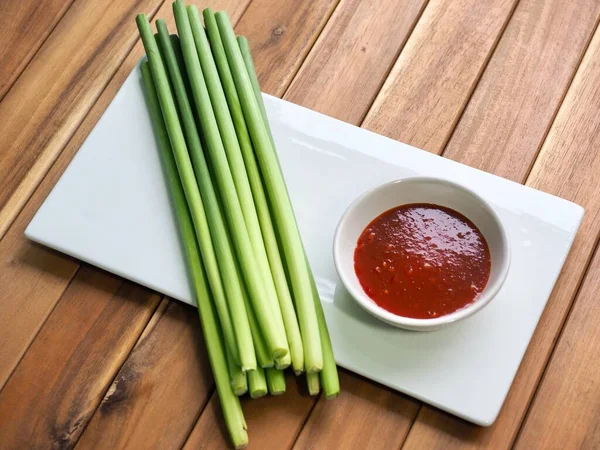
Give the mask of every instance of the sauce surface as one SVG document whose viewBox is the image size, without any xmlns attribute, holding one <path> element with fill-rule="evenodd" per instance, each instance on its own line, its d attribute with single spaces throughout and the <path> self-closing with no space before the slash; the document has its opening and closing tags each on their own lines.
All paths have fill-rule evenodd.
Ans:
<svg viewBox="0 0 600 450">
<path fill-rule="evenodd" d="M 365 293 L 381 307 L 399 316 L 423 319 L 439 317 L 461 309 L 474 301 L 487 285 L 491 267 L 490 252 L 483 235 L 469 219 L 452 209 L 431 204 L 407 204 L 388 210 L 373 220 L 364 230 L 358 240 L 354 256 L 355 271 Z"/>
</svg>

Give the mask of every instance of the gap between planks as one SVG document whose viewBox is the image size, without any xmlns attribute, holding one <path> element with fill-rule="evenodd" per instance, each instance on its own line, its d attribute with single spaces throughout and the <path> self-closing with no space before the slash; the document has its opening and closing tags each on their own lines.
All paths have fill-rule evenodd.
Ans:
<svg viewBox="0 0 600 450">
<path fill-rule="evenodd" d="M 572 87 L 574 81 L 581 68 L 581 64 L 588 52 L 590 44 L 596 33 L 598 33 L 598 17 L 596 17 L 594 24 L 586 39 L 583 49 L 579 55 L 579 59 L 568 80 L 556 107 L 549 121 L 549 124 L 543 134 L 540 145 L 537 147 L 531 164 L 526 171 L 523 182 L 529 183 L 531 178 L 529 175 L 537 160 L 541 149 L 547 139 L 550 130 L 554 125 L 559 111 L 563 106 L 565 99 Z M 525 414 L 528 412 L 533 402 L 533 395 L 538 392 L 541 385 L 541 381 L 550 360 L 550 356 L 554 351 L 559 340 L 559 334 L 561 335 L 568 321 L 566 312 L 559 320 L 560 324 L 557 328 L 550 347 L 549 355 L 547 355 L 546 361 L 536 377 L 537 379 L 532 390 L 532 397 L 529 401 L 519 425 L 511 439 L 512 444 L 517 432 L 521 430 L 526 418 Z M 583 278 L 583 275 L 573 289 L 573 293 L 569 295 L 570 301 L 566 306 L 568 311 L 572 310 L 578 295 Z M 585 262 L 580 272 L 585 274 L 589 269 L 591 260 L 591 256 Z M 597 248 L 598 242 L 598 236 L 596 236 L 591 246 L 592 249 Z M 438 410 L 435 414 L 441 417 Z M 579 236 L 584 231 L 580 231 Z M 419 418 L 423 415 L 419 413 Z M 530 347 L 529 351 L 533 351 Z"/>
<path fill-rule="evenodd" d="M 600 251 L 600 235 L 597 235 L 595 241 L 592 246 L 593 250 L 590 255 L 582 271 L 582 275 L 579 279 L 570 303 L 567 308 L 549 354 L 548 354 L 527 407 L 523 415 L 523 418 L 511 442 L 511 449 L 516 446 L 527 425 L 527 419 L 531 414 L 541 390 L 549 368 L 558 349 L 569 323 L 577 302 L 587 280 L 590 275 L 594 260 Z M 578 66 L 578 70 L 574 73 L 569 85 L 569 91 L 575 80 L 577 73 L 582 70 L 581 65 L 587 53 L 594 51 L 590 47 L 594 38 L 600 33 L 600 16 L 596 22 L 593 33 L 591 34 L 586 46 L 585 50 L 582 54 Z M 568 89 L 562 99 L 561 106 L 567 95 Z M 553 122 L 556 120 L 559 112 L 557 109 Z"/>
<path fill-rule="evenodd" d="M 580 55 L 576 70 L 572 72 L 570 79 L 553 114 L 551 119 L 537 148 L 535 156 L 531 158 L 528 169 L 526 171 L 525 182 L 521 184 L 526 184 L 529 174 L 534 166 L 540 151 L 554 122 L 562 104 L 574 80 L 580 65 L 598 28 L 600 21 L 600 15 L 593 30 L 589 36 L 583 52 Z M 526 421 L 527 416 L 533 403 L 543 379 L 544 374 L 562 334 L 568 320 L 568 316 L 573 308 L 586 274 L 590 267 L 591 263 L 591 258 L 586 264 L 584 270 L 584 274 L 577 287 L 574 299 L 569 307 L 569 311 L 559 330 L 551 352 L 540 374 L 536 387 L 527 407 L 526 412 L 522 419 L 518 430 L 511 443 L 511 447 L 513 447 Z M 461 114 L 448 138 L 440 155 L 445 156 L 446 151 L 454 133 L 463 116 L 478 85 L 485 70 L 485 68 L 480 73 L 477 84 L 473 89 L 466 104 Z M 418 420 L 421 414 L 421 409 L 429 406 L 422 404 L 414 420 L 405 437 L 405 442 L 408 437 L 413 427 Z M 486 62 L 486 69 L 497 48 L 501 38 L 500 35 L 495 44 L 494 48 Z M 520 0 L 518 0 L 511 13 L 512 18 Z M 507 20 L 502 33 L 503 35 L 510 20 Z M 599 243 L 597 239 L 594 249 Z"/>
<path fill-rule="evenodd" d="M 29 348 L 34 339 L 37 334 L 42 328 L 45 321 L 50 315 L 52 311 L 56 306 L 57 302 L 55 302 L 45 313 L 45 317 L 40 317 L 40 322 L 36 326 L 32 333 L 29 341 L 24 348 L 24 350 L 18 355 L 13 367 L 12 366 L 11 373 L 26 353 L 25 349 Z M 67 285 L 71 283 L 74 278 L 75 278 L 77 269 L 73 270 L 73 273 L 66 273 L 65 267 L 61 267 L 60 272 L 60 276 L 68 278 Z M 20 247 L 19 243 L 15 243 L 17 244 L 11 249 L 9 248 L 13 254 L 12 258 L 18 258 L 22 256 L 19 249 Z M 62 147 L 61 152 L 68 148 L 69 144 L 77 134 L 77 130 L 76 129 Z M 40 184 L 46 180 L 48 176 L 49 170 L 39 179 L 37 184 L 32 191 L 33 193 Z M 0 380 L 0 385 L 3 387 L 9 376 L 7 373 L 6 378 L 3 374 Z M 92 102 L 92 106 L 90 107 L 90 111 L 94 109 L 98 103 L 100 95 Z M 155 9 L 148 14 L 152 17 L 157 11 L 160 6 L 160 2 Z M 32 247 L 35 254 L 35 248 L 41 247 L 36 244 L 26 243 Z M 50 253 L 50 257 L 55 257 L 51 255 L 59 255 L 58 252 L 53 252 L 48 249 L 48 253 Z M 64 294 L 64 293 L 68 286 L 64 286 L 61 291 L 60 295 Z M 81 121 L 80 126 L 84 125 L 88 112 L 85 117 Z M 53 167 L 56 163 L 56 161 L 61 161 L 59 160 L 60 153 L 52 164 Z M 0 235 L 3 238 L 0 242 L 4 243 L 4 236 L 1 232 Z M 19 238 L 25 243 L 26 242 L 24 237 Z M 14 219 L 10 224 L 11 228 L 14 223 Z M 118 68 L 123 62 L 122 60 L 117 67 Z M 2 226 L 0 223 L 0 233 L 2 230 Z M 9 265 L 13 265 L 9 261 Z M 21 208 L 20 213 L 23 211 Z M 114 78 L 114 74 L 111 76 Z M 15 266 L 19 266 L 16 263 Z M 29 196 L 28 200 L 31 198 Z M 19 216 L 15 216 L 15 218 Z M 117 26 L 118 24 L 114 25 Z M 71 259 L 70 257 L 67 258 Z"/>
<path fill-rule="evenodd" d="M 53 159 L 53 161 L 45 172 L 31 188 L 30 195 L 24 199 L 23 203 L 19 210 L 5 227 L 0 222 L 0 240 L 3 238 L 36 190 L 49 174 L 52 168 L 63 152 L 85 123 L 88 117 L 102 100 L 104 95 L 111 83 L 117 78 L 119 71 L 140 41 L 137 37 L 131 46 L 124 49 L 123 56 L 120 61 L 116 64 L 116 68 L 113 73 L 109 76 L 106 82 L 92 103 L 88 111 L 84 113 L 78 126 L 66 140 L 62 148 Z M 39 324 L 26 348 L 13 368 L 13 372 L 16 367 L 34 341 L 37 335 L 44 325 L 45 322 L 52 313 L 69 287 L 76 278 L 82 263 L 77 260 L 77 267 L 59 296 L 56 302 L 49 311 L 44 320 Z M 163 0 L 151 11 L 147 13 L 150 20 L 153 20 L 159 11 L 164 7 L 166 0 Z M 248 1 L 243 10 L 238 14 L 238 20 L 249 5 L 251 1 Z M 10 378 L 10 374 L 0 388 L 0 392 L 4 387 Z M 60 24 L 59 20 L 52 29 L 56 28 Z M 61 17 L 61 20 L 69 9 L 68 7 L 65 12 Z M 29 243 L 35 247 L 39 244 Z M 49 34 L 46 39 L 50 38 Z M 67 254 L 65 257 L 70 258 Z"/>
<path fill-rule="evenodd" d="M 148 328 L 145 329 L 148 330 Z M 117 71 L 118 73 L 118 68 Z M 113 77 L 114 79 L 114 74 Z M 313 42 L 314 44 L 314 41 Z M 135 44 L 134 43 L 134 45 L 135 45 Z M 294 73 L 295 73 L 295 72 L 294 71 Z M 112 81 L 112 78 L 111 79 Z M 110 84 L 110 81 L 109 82 Z"/>
<path fill-rule="evenodd" d="M 547 359 L 541 372 L 535 388 L 517 431 L 514 436 L 510 444 L 511 449 L 515 448 L 523 431 L 526 426 L 528 418 L 534 405 L 544 381 L 546 377 L 546 371 L 549 367 L 567 326 L 577 300 L 584 287 L 587 277 L 591 274 L 592 264 L 594 260 L 600 252 L 600 235 L 593 246 L 594 250 L 584 269 L 581 277 L 574 293 L 573 300 L 570 304 L 564 318 Z"/>
<path fill-rule="evenodd" d="M 12 193 L 0 207 L 0 239 L 4 236 L 18 215 L 23 209 L 28 201 L 67 145 L 98 101 L 110 82 L 135 46 L 137 40 L 134 40 L 130 45 L 125 47 L 122 58 L 117 58 L 115 68 L 101 85 L 97 92 L 81 115 L 75 118 L 76 125 L 70 131 L 66 131 L 58 150 L 55 154 L 47 154 L 42 147 L 36 158 L 16 186 L 11 186 Z M 51 31 L 54 32 L 61 24 L 75 3 L 83 0 L 74 0 Z M 3 100 L 8 96 L 17 82 L 31 65 L 34 59 L 32 58 L 16 80 L 12 84 L 11 89 L 6 92 Z M 162 0 L 153 10 L 146 14 L 151 20 L 166 0 Z M 66 127 L 68 120 L 56 127 L 60 130 Z M 43 42 L 48 42 L 53 35 L 51 32 Z M 44 48 L 43 44 L 37 50 L 36 55 Z"/>
<path fill-rule="evenodd" d="M 5 86 L 0 86 L 0 103 L 4 97 L 18 80 L 22 73 L 26 70 L 30 63 L 35 57 L 40 49 L 61 21 L 64 16 L 65 16 L 75 0 L 68 0 L 67 4 L 63 8 L 62 10 L 58 12 L 55 23 L 48 28 L 47 34 L 43 35 L 38 39 L 33 48 L 25 57 L 21 62 L 20 66 L 8 77 L 13 79 Z"/>
<path fill-rule="evenodd" d="M 289 88 L 289 83 L 288 86 Z"/>
</svg>

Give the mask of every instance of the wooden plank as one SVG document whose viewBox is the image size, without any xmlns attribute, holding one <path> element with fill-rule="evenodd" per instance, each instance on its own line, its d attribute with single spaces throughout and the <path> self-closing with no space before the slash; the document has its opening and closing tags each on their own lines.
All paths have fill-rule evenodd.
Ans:
<svg viewBox="0 0 600 450">
<path fill-rule="evenodd" d="M 219 401 L 218 396 L 214 393 L 209 402 L 196 423 L 190 435 L 183 448 L 185 450 L 193 449 L 198 450 L 210 449 L 213 450 L 221 449 L 226 450 L 232 447 L 226 437 L 228 434 L 222 419 L 222 412 Z M 248 448 L 253 444 L 253 439 L 249 438 L 250 442 Z M 246 416 L 248 411 L 244 411 Z M 249 431 L 253 428 L 249 426 Z M 246 417 L 246 421 L 250 418 Z"/>
<path fill-rule="evenodd" d="M 107 449 L 134 448 L 180 449 L 213 391 L 213 379 L 200 328 L 198 324 L 198 313 L 196 308 L 174 301 L 164 300 L 116 377 L 78 443 L 79 448 Z"/>
<path fill-rule="evenodd" d="M 0 349 L 0 388 L 2 387 L 66 288 L 78 269 L 78 264 L 75 260 L 41 246 L 31 243 L 24 238 L 23 232 L 37 210 L 116 93 L 119 87 L 143 53 L 139 45 L 136 54 L 129 58 L 77 132 L 67 145 L 65 149 L 23 210 L 3 237 L 1 221 L 0 224 L 0 263 L 0 285 L 4 286 L 0 291 L 0 342 L 4 342 Z M 87 14 L 95 14 L 92 1 L 85 4 L 90 6 L 90 10 L 74 5 L 68 13 L 77 15 L 68 22 L 78 19 L 85 22 Z M 115 16 L 115 7 L 111 6 L 109 17 Z M 121 10 L 122 20 L 126 20 L 127 11 Z M 6 169 L 0 161 L 0 172 L 5 173 Z M 122 7 L 131 6 L 132 3 L 123 2 Z M 68 29 L 61 32 L 68 35 Z M 13 128 L 18 129 L 14 121 Z M 4 102 L 0 104 L 1 112 Z M 50 59 L 52 52 L 48 51 Z M 49 122 L 48 127 L 53 128 Z"/>
<path fill-rule="evenodd" d="M 5 0 L 0 3 L 0 40 L 3 44 L 0 50 L 0 94 L 0 101 L 32 58 L 74 0 L 50 0 L 42 2 L 25 2 L 18 0 Z"/>
<path fill-rule="evenodd" d="M 515 449 L 529 449 L 533 448 L 556 449 L 574 448 L 583 449 L 600 449 L 600 415 L 599 411 L 600 399 L 600 368 L 597 357 L 600 353 L 600 335 L 598 331 L 600 324 L 600 317 L 597 310 L 597 301 L 600 295 L 600 252 L 597 251 L 585 279 L 582 287 L 577 296 L 575 304 L 549 364 L 515 445 Z"/>
<path fill-rule="evenodd" d="M 287 392 L 279 396 L 266 396 L 260 399 L 253 400 L 246 396 L 242 398 L 242 404 L 244 415 L 248 425 L 249 449 L 261 449 L 290 448 L 314 404 L 314 399 L 307 394 L 303 377 L 297 378 L 292 374 L 287 374 Z M 209 404 L 200 417 L 183 448 L 187 450 L 206 448 L 217 449 L 217 448 L 228 449 L 230 445 L 222 418 L 218 396 L 214 394 Z"/>
<path fill-rule="evenodd" d="M 580 448 L 591 449 L 600 447 L 600 426 L 599 419 L 600 391 L 598 358 L 600 343 L 598 331 L 599 317 L 597 302 L 600 285 L 600 253 L 597 249 L 595 255 L 543 378 L 515 447 L 521 449 L 531 448 L 534 441 L 539 448 Z M 584 266 L 599 236 L 600 201 L 595 181 L 600 167 L 600 156 L 597 151 L 600 141 L 600 31 L 596 31 L 595 36 L 562 107 L 540 158 L 532 174 L 532 181 L 545 188 L 550 187 L 543 174 L 554 173 L 556 188 L 561 193 L 569 193 L 586 207 L 585 222 L 568 271 L 569 296 L 562 294 L 552 306 L 552 317 L 546 317 L 541 325 L 552 326 L 554 334 L 544 333 L 547 340 L 556 339 L 556 332 L 568 311 L 569 304 Z M 551 345 L 542 345 L 538 339 L 539 352 L 547 356 L 551 349 Z"/>
<path fill-rule="evenodd" d="M 336 10 L 286 93 L 286 98 L 306 107 L 354 124 L 360 124 L 388 74 L 404 44 L 426 4 L 426 0 L 348 0 L 341 3 Z"/>
<path fill-rule="evenodd" d="M 369 381 L 345 371 L 340 372 L 343 389 L 339 397 L 333 400 L 320 400 L 315 408 L 294 447 L 298 449 L 326 448 L 389 449 L 400 447 L 417 413 L 419 407 L 418 403 L 396 392 L 391 391 Z"/>
<path fill-rule="evenodd" d="M 122 282 L 119 278 L 89 268 L 83 268 L 80 275 L 69 287 L 60 303 L 53 311 L 34 342 L 0 394 L 0 428 L 2 432 L 1 447 L 6 448 L 72 448 L 110 383 L 144 328 L 159 300 L 159 296 L 150 294 L 146 289 Z"/>
<path fill-rule="evenodd" d="M 75 260 L 41 246 L 31 243 L 24 238 L 23 233 L 27 225 L 73 157 L 143 53 L 143 48 L 140 41 L 133 49 L 85 120 L 33 195 L 6 234 L 0 241 L 0 285 L 7 287 L 0 291 L 0 342 L 6 343 L 0 346 L 0 388 L 2 387 L 52 309 L 56 304 L 77 270 L 78 264 Z M 230 13 L 233 20 L 238 20 L 246 6 L 240 2 L 235 2 L 234 8 Z M 217 8 L 229 7 L 233 0 L 215 0 L 204 4 Z M 161 17 L 172 17 L 170 3 L 162 8 L 160 12 Z"/>
<path fill-rule="evenodd" d="M 255 57 L 255 65 L 260 84 L 264 92 L 277 96 L 282 96 L 340 0 L 314 0 L 310 2 L 298 2 L 294 0 L 280 0 L 268 2 L 252 3 L 238 24 L 239 34 L 248 35 L 254 56 L 260 54 L 260 58 Z"/>
<path fill-rule="evenodd" d="M 598 59 L 600 52 L 600 33 L 596 32 L 540 152 L 527 181 L 527 185 L 565 198 L 580 204 L 586 208 L 586 214 L 569 256 L 534 335 L 502 411 L 494 426 L 489 428 L 480 428 L 430 408 L 423 408 L 408 437 L 405 447 L 409 449 L 432 448 L 446 449 L 459 448 L 507 448 L 511 446 L 541 377 L 549 357 L 600 233 L 600 201 L 593 183 L 588 182 L 596 177 L 600 167 L 600 159 L 596 150 L 600 142 L 598 132 L 600 125 L 599 97 L 600 65 Z"/>
<path fill-rule="evenodd" d="M 518 182 L 524 182 L 568 88 L 592 35 L 598 19 L 600 4 L 594 0 L 585 0 L 566 3 L 560 0 L 530 0 L 520 2 L 497 48 L 444 152 L 444 156 Z"/>
<path fill-rule="evenodd" d="M 205 8 L 211 8 L 216 11 L 219 10 L 223 10 L 227 12 L 233 24 L 236 24 L 244 14 L 252 0 L 206 0 L 201 2 L 191 1 L 186 2 L 189 4 L 196 4 L 201 11 Z M 172 2 L 166 2 L 157 14 L 157 18 L 164 18 L 172 27 L 176 26 L 172 17 Z"/>
<path fill-rule="evenodd" d="M 27 242 L 22 235 L 25 227 L 34 214 L 30 214 L 22 216 L 0 244 L 0 317 L 0 385 L 1 389 L 32 340 L 73 277 L 78 267 L 76 262 L 55 252 Z M 42 203 L 38 201 L 36 206 Z"/>
<path fill-rule="evenodd" d="M 0 104 L 0 134 L 4 142 L 0 149 L 0 173 L 5 174 L 0 180 L 0 237 L 8 227 L 97 99 L 135 41 L 137 34 L 134 18 L 135 14 L 142 11 L 149 13 L 155 12 L 163 0 L 76 0 L 41 47 L 34 58 L 8 92 Z"/>
<path fill-rule="evenodd" d="M 364 122 L 363 127 L 422 149 L 439 153 L 449 138 L 500 36 L 516 2 L 515 0 L 454 0 L 431 0 L 405 46 Z"/>
</svg>

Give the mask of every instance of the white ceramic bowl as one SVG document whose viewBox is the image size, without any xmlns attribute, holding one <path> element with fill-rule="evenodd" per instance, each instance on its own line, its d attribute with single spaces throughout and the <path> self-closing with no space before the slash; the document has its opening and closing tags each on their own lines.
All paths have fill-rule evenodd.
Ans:
<svg viewBox="0 0 600 450">
<path fill-rule="evenodd" d="M 455 183 L 440 179 L 424 177 L 413 177 L 390 182 L 368 191 L 353 202 L 345 212 L 340 220 L 335 234 L 333 251 L 336 270 L 344 285 L 357 302 L 372 315 L 390 324 L 401 328 L 418 331 L 426 331 L 435 330 L 474 314 L 490 302 L 500 289 L 507 275 L 510 261 L 510 252 L 507 235 L 497 215 L 486 201 L 472 191 Z M 450 208 L 461 213 L 474 223 L 486 239 L 490 251 L 491 261 L 491 270 L 488 282 L 484 290 L 473 303 L 453 313 L 430 319 L 418 319 L 399 316 L 387 311 L 379 306 L 363 291 L 354 269 L 354 253 L 359 236 L 370 222 L 384 212 L 398 206 L 413 203 L 430 203 Z"/>
</svg>

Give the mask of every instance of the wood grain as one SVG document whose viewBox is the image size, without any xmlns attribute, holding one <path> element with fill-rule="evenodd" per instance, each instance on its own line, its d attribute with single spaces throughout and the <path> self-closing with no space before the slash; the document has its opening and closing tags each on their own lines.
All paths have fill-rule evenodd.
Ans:
<svg viewBox="0 0 600 450">
<path fill-rule="evenodd" d="M 600 127 L 599 98 L 600 64 L 598 60 L 600 53 L 600 33 L 596 32 L 544 143 L 527 181 L 527 185 L 573 201 L 585 207 L 586 213 L 570 254 L 540 321 L 500 415 L 494 426 L 489 428 L 476 427 L 428 407 L 422 410 L 408 437 L 405 447 L 409 449 L 432 448 L 446 449 L 459 448 L 507 448 L 511 446 L 534 393 L 591 256 L 594 247 L 600 235 L 600 198 L 594 185 L 589 181 L 595 179 L 600 168 L 600 158 L 596 149 L 600 143 L 598 131 Z"/>
<path fill-rule="evenodd" d="M 253 400 L 246 396 L 242 400 L 244 415 L 248 425 L 249 449 L 263 449 L 290 448 L 301 429 L 314 404 L 314 398 L 307 395 L 304 377 L 297 378 L 289 372 L 286 377 L 287 383 L 287 392 L 279 396 L 267 396 Z M 214 449 L 220 448 L 224 449 L 231 448 L 222 418 L 218 396 L 215 394 L 197 422 L 184 447 L 185 450 L 209 448 Z"/>
<path fill-rule="evenodd" d="M 187 450 L 193 449 L 198 450 L 209 449 L 213 450 L 222 449 L 224 450 L 232 448 L 230 444 L 227 440 L 227 431 L 224 423 L 222 419 L 222 412 L 218 396 L 219 395 L 213 394 L 209 402 L 203 411 L 199 419 L 196 423 L 188 439 L 182 449 Z M 248 445 L 252 445 L 253 441 L 250 437 Z M 244 415 L 247 416 L 247 411 L 244 409 Z M 246 421 L 250 418 L 246 416 Z"/>
<path fill-rule="evenodd" d="M 0 291 L 0 342 L 8 342 L 0 347 L 0 388 L 1 388 L 59 299 L 77 270 L 79 263 L 68 257 L 31 243 L 24 238 L 23 233 L 27 225 L 73 157 L 143 53 L 143 48 L 139 41 L 133 50 L 119 69 L 97 102 L 40 185 L 0 242 L 0 284 L 8 286 Z M 238 20 L 246 6 L 240 2 L 235 2 L 235 8 L 231 13 L 232 20 Z M 233 0 L 214 0 L 207 5 L 217 8 L 227 7 Z M 161 16 L 167 18 L 172 16 L 170 3 L 161 9 Z"/>
<path fill-rule="evenodd" d="M 23 152 L 24 170 L 19 174 L 21 158 L 0 147 L 0 172 L 22 180 L 6 204 L 2 210 L 3 183 L 0 179 L 0 237 L 11 226 L 0 245 L 0 387 L 48 316 L 48 320 L 0 394 L 0 430 L 15 430 L 0 447 L 72 447 L 108 388 L 108 393 L 79 442 L 82 447 L 180 446 L 206 400 L 211 385 L 203 356 L 179 360 L 199 348 L 195 312 L 181 305 L 176 313 L 166 300 L 145 329 L 130 358 L 125 359 L 159 299 L 101 272 L 85 267 L 68 286 L 79 265 L 73 260 L 25 241 L 21 233 L 141 54 L 139 46 L 129 55 L 31 199 L 13 223 L 14 218 L 102 90 L 121 60 L 133 39 L 108 37 L 102 25 L 93 32 L 102 35 L 97 56 L 102 62 L 81 68 L 72 93 L 62 92 L 75 114 L 60 109 L 55 121 L 48 112 L 58 104 L 56 86 L 40 91 L 39 81 L 54 80 L 64 65 L 53 63 L 58 47 L 47 53 L 48 39 L 22 76 L 31 83 L 20 87 L 21 92 L 33 91 L 15 115 L 25 127 L 3 126 L 12 150 Z M 509 0 L 489 2 L 431 0 L 364 124 L 371 129 L 439 153 L 450 138 L 445 155 L 523 182 L 534 161 L 599 16 L 595 2 L 521 1 L 497 49 L 493 50 L 515 2 Z M 250 37 L 263 86 L 280 97 L 292 83 L 285 98 L 355 123 L 361 121 L 406 38 L 423 2 L 402 2 L 404 15 L 388 6 L 387 11 L 373 2 L 359 3 L 353 0 L 307 2 L 254 0 L 237 29 Z M 595 150 L 598 146 L 598 40 L 596 36 L 562 105 L 527 184 L 576 200 L 588 209 L 584 224 L 497 424 L 489 429 L 478 428 L 428 407 L 422 409 L 406 443 L 408 448 L 507 448 L 513 442 L 600 233 L 594 177 L 599 168 Z M 346 372 L 342 373 L 343 395 L 339 400 L 314 402 L 290 379 L 286 396 L 244 402 L 252 444 L 257 448 L 290 447 L 298 437 L 297 447 L 326 448 L 397 448 L 405 437 L 419 404 Z M 580 296 L 585 306 L 576 304 L 562 339 L 517 445 L 520 449 L 537 447 L 539 436 L 548 426 L 556 426 L 555 438 L 542 441 L 562 449 L 572 440 L 593 449 L 599 444 L 593 430 L 598 398 L 595 367 L 580 361 L 594 358 L 598 342 L 589 338 L 598 322 L 593 309 L 595 262 Z M 185 447 L 219 448 L 228 446 L 215 395 L 195 426 Z M 117 293 L 147 305 L 124 312 L 104 298 Z M 559 421 L 561 413 L 580 419 L 582 426 L 572 429 Z M 38 122 L 39 138 L 27 128 L 27 112 Z M 243 11 L 246 5 L 234 0 L 221 0 L 225 7 Z M 577 382 L 575 386 L 560 385 L 565 368 Z M 45 70 L 43 79 L 28 72 L 33 64 Z M 300 66 L 324 25 L 324 31 L 298 73 Z M 103 46 L 117 38 L 116 55 Z M 397 47 L 383 37 L 378 30 L 392 35 Z M 80 21 L 74 36 L 84 39 Z M 125 364 L 109 390 L 109 384 L 125 360 Z M 163 5 L 163 16 L 170 16 L 170 5 Z M 31 392 L 31 399 L 18 399 L 25 392 Z M 177 437 L 171 441 L 160 440 L 166 435 Z M 553 405 L 555 390 L 561 403 Z M 161 418 L 161 410 L 175 412 Z M 60 39 L 71 39 L 64 29 Z M 350 428 L 353 439 L 343 434 Z M 305 428 L 299 431 L 312 410 Z"/>
<path fill-rule="evenodd" d="M 597 310 L 597 300 L 600 295 L 600 252 L 597 251 L 577 298 L 564 331 L 561 336 L 541 383 L 514 448 L 520 450 L 535 447 L 560 450 L 565 448 L 592 449 L 600 449 L 600 367 L 597 362 L 600 351 L 600 335 L 597 331 L 600 326 L 600 316 Z"/>
<path fill-rule="evenodd" d="M 3 175 L 0 179 L 0 235 L 1 237 L 95 102 L 135 41 L 137 34 L 134 18 L 136 13 L 143 11 L 150 13 L 155 11 L 163 0 L 75 0 L 67 12 L 24 71 L 0 103 L 0 134 L 3 144 L 0 148 L 0 171 Z"/>
<path fill-rule="evenodd" d="M 111 449 L 135 448 L 180 449 L 213 391 L 213 380 L 199 324 L 197 309 L 181 303 L 164 299 L 130 355 L 112 383 L 78 443 L 78 448 Z"/>
<path fill-rule="evenodd" d="M 309 108 L 350 123 L 359 124 L 371 105 L 426 4 L 426 0 L 344 0 L 339 5 L 286 93 L 285 98 Z"/>
<path fill-rule="evenodd" d="M 3 287 L 0 291 L 0 342 L 6 343 L 0 347 L 0 388 L 1 388 L 65 290 L 78 268 L 78 263 L 73 259 L 28 241 L 23 235 L 25 228 L 101 115 L 133 66 L 136 61 L 130 60 L 128 71 L 115 78 L 116 82 L 112 84 L 76 133 L 32 197 L 4 235 L 0 225 L 0 282 Z M 77 12 L 76 19 L 85 20 L 85 10 Z M 50 133 L 53 125 L 48 122 L 45 132 Z M 0 171 L 10 170 L 0 161 Z M 7 99 L 0 103 L 0 112 Z M 47 58 L 53 59 L 51 51 Z M 42 180 L 37 178 L 31 182 Z"/>
<path fill-rule="evenodd" d="M 263 91 L 273 95 L 281 97 L 285 91 L 334 10 L 339 0 L 315 0 L 308 2 L 299 2 L 295 0 L 272 0 L 268 2 L 252 2 L 241 19 L 236 30 L 239 34 L 246 35 L 249 39 L 255 60 L 256 71 Z M 261 58 L 255 57 L 259 53 Z"/>
<path fill-rule="evenodd" d="M 444 152 L 444 156 L 515 181 L 524 182 L 574 75 L 595 28 L 600 10 L 600 3 L 595 0 L 584 0 L 566 3 L 560 0 L 530 0 L 520 2 L 469 103 Z"/>
<path fill-rule="evenodd" d="M 42 2 L 24 2 L 20 0 L 5 0 L 0 3 L 0 40 L 3 44 L 0 50 L 0 102 L 4 97 L 6 93 L 29 62 L 74 0 L 49 0 Z"/>
<path fill-rule="evenodd" d="M 78 264 L 73 260 L 48 249 L 27 242 L 23 236 L 23 232 L 42 200 L 39 195 L 32 203 L 32 208 L 20 216 L 4 239 L 0 241 L 0 315 L 0 386 L 0 390 L 4 384 L 55 305 L 57 300 L 63 293 L 78 268 Z"/>
<path fill-rule="evenodd" d="M 399 393 L 388 390 L 374 383 L 345 371 L 340 371 L 340 381 L 343 387 L 339 397 L 333 400 L 320 399 L 298 438 L 294 449 L 309 449 L 316 448 L 331 449 L 335 448 L 378 449 L 391 449 L 400 447 L 418 411 L 419 404 Z"/>
<path fill-rule="evenodd" d="M 375 101 L 364 122 L 363 127 L 411 145 L 433 152 L 441 152 L 465 106 L 500 36 L 516 2 L 512 0 L 431 0 L 427 6 Z"/>
<path fill-rule="evenodd" d="M 54 309 L 35 340 L 0 394 L 0 429 L 2 433 L 0 448 L 12 449 L 25 448 L 71 448 L 108 387 L 114 375 L 135 343 L 158 303 L 159 295 L 150 295 L 146 290 L 94 269 L 83 268 L 80 275 L 69 287 L 59 305 Z"/>
<path fill-rule="evenodd" d="M 598 357 L 600 349 L 598 294 L 600 290 L 600 254 L 597 250 L 564 329 L 523 426 L 516 448 L 525 450 L 535 444 L 545 448 L 573 448 L 592 449 L 600 447 L 600 393 Z M 570 296 L 561 296 L 552 306 L 541 325 L 552 325 L 556 331 L 568 310 L 570 300 L 584 267 L 600 234 L 600 199 L 594 181 L 600 169 L 600 156 L 597 151 L 600 141 L 600 31 L 597 32 L 563 105 L 531 178 L 540 187 L 549 188 L 544 173 L 556 172 L 556 189 L 561 193 L 567 193 L 587 208 L 585 222 L 567 272 L 571 276 L 563 282 L 571 287 Z M 547 356 L 551 349 L 549 345 L 541 346 L 538 339 L 536 350 L 540 357 Z"/>
</svg>

